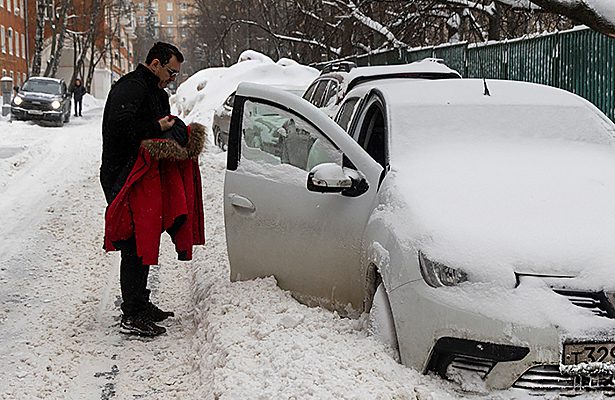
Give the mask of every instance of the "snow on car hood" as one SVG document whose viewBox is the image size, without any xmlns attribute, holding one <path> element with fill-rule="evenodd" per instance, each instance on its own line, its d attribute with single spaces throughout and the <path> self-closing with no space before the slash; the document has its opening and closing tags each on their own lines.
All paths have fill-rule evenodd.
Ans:
<svg viewBox="0 0 615 400">
<path fill-rule="evenodd" d="M 421 250 L 432 259 L 465 271 L 471 281 L 511 281 L 515 272 L 578 276 L 588 285 L 597 288 L 614 289 L 615 283 L 612 272 L 615 265 L 615 148 L 609 145 L 566 141 L 528 139 L 515 141 L 463 142 L 424 146 L 408 154 L 394 165 L 387 180 L 387 190 L 392 195 L 389 206 L 393 212 L 391 221 L 412 243 L 412 247 Z"/>
</svg>

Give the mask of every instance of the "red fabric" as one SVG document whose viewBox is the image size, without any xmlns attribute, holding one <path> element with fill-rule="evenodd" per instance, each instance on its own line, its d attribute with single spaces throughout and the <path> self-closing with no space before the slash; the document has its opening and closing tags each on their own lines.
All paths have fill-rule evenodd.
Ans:
<svg viewBox="0 0 615 400">
<path fill-rule="evenodd" d="M 198 162 L 191 160 L 174 161 L 154 159 L 145 148 L 141 146 L 134 166 L 126 182 L 117 196 L 107 208 L 105 216 L 105 229 L 104 250 L 115 251 L 119 242 L 135 238 L 138 256 L 142 257 L 144 265 L 157 265 L 161 233 L 166 230 L 170 233 L 180 260 L 192 260 L 192 245 L 201 245 L 205 243 L 204 222 L 201 179 Z"/>
</svg>

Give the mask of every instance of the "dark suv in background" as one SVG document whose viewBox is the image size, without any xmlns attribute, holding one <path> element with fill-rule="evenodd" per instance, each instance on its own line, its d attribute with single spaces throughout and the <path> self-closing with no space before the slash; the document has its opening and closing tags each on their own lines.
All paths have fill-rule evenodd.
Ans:
<svg viewBox="0 0 615 400">
<path fill-rule="evenodd" d="M 61 126 L 70 120 L 71 106 L 71 93 L 68 92 L 66 84 L 63 79 L 50 78 L 46 77 L 32 77 L 25 82 L 11 102 L 11 112 L 13 120 L 31 120 L 49 123 L 55 126 Z"/>
</svg>

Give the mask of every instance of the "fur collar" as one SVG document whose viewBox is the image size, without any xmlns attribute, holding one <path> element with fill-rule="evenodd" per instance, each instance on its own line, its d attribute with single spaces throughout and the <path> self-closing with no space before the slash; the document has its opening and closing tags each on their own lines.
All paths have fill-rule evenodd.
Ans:
<svg viewBox="0 0 615 400">
<path fill-rule="evenodd" d="M 189 139 L 186 147 L 180 146 L 176 141 L 168 139 L 150 139 L 142 141 L 141 145 L 149 152 L 152 157 L 156 159 L 183 160 L 189 159 L 196 160 L 204 147 L 206 131 L 205 126 L 201 124 L 192 122 L 189 126 Z"/>
</svg>

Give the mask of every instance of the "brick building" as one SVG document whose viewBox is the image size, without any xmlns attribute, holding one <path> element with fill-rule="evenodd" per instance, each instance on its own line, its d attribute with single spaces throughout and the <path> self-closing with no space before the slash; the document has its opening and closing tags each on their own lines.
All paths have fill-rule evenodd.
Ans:
<svg viewBox="0 0 615 400">
<path fill-rule="evenodd" d="M 180 44 L 187 39 L 188 32 L 186 28 L 189 22 L 189 18 L 192 12 L 194 0 L 133 0 L 133 3 L 138 27 L 146 27 L 147 23 L 147 17 L 150 7 L 152 11 L 154 36 L 157 38 L 163 39 L 173 43 Z"/>
<path fill-rule="evenodd" d="M 29 47 L 28 22 L 28 10 L 25 9 L 25 0 L 0 0 L 0 72 L 1 76 L 9 76 L 13 78 L 14 84 L 19 85 L 24 82 L 28 74 L 28 65 L 27 61 L 30 53 Z"/>
</svg>

